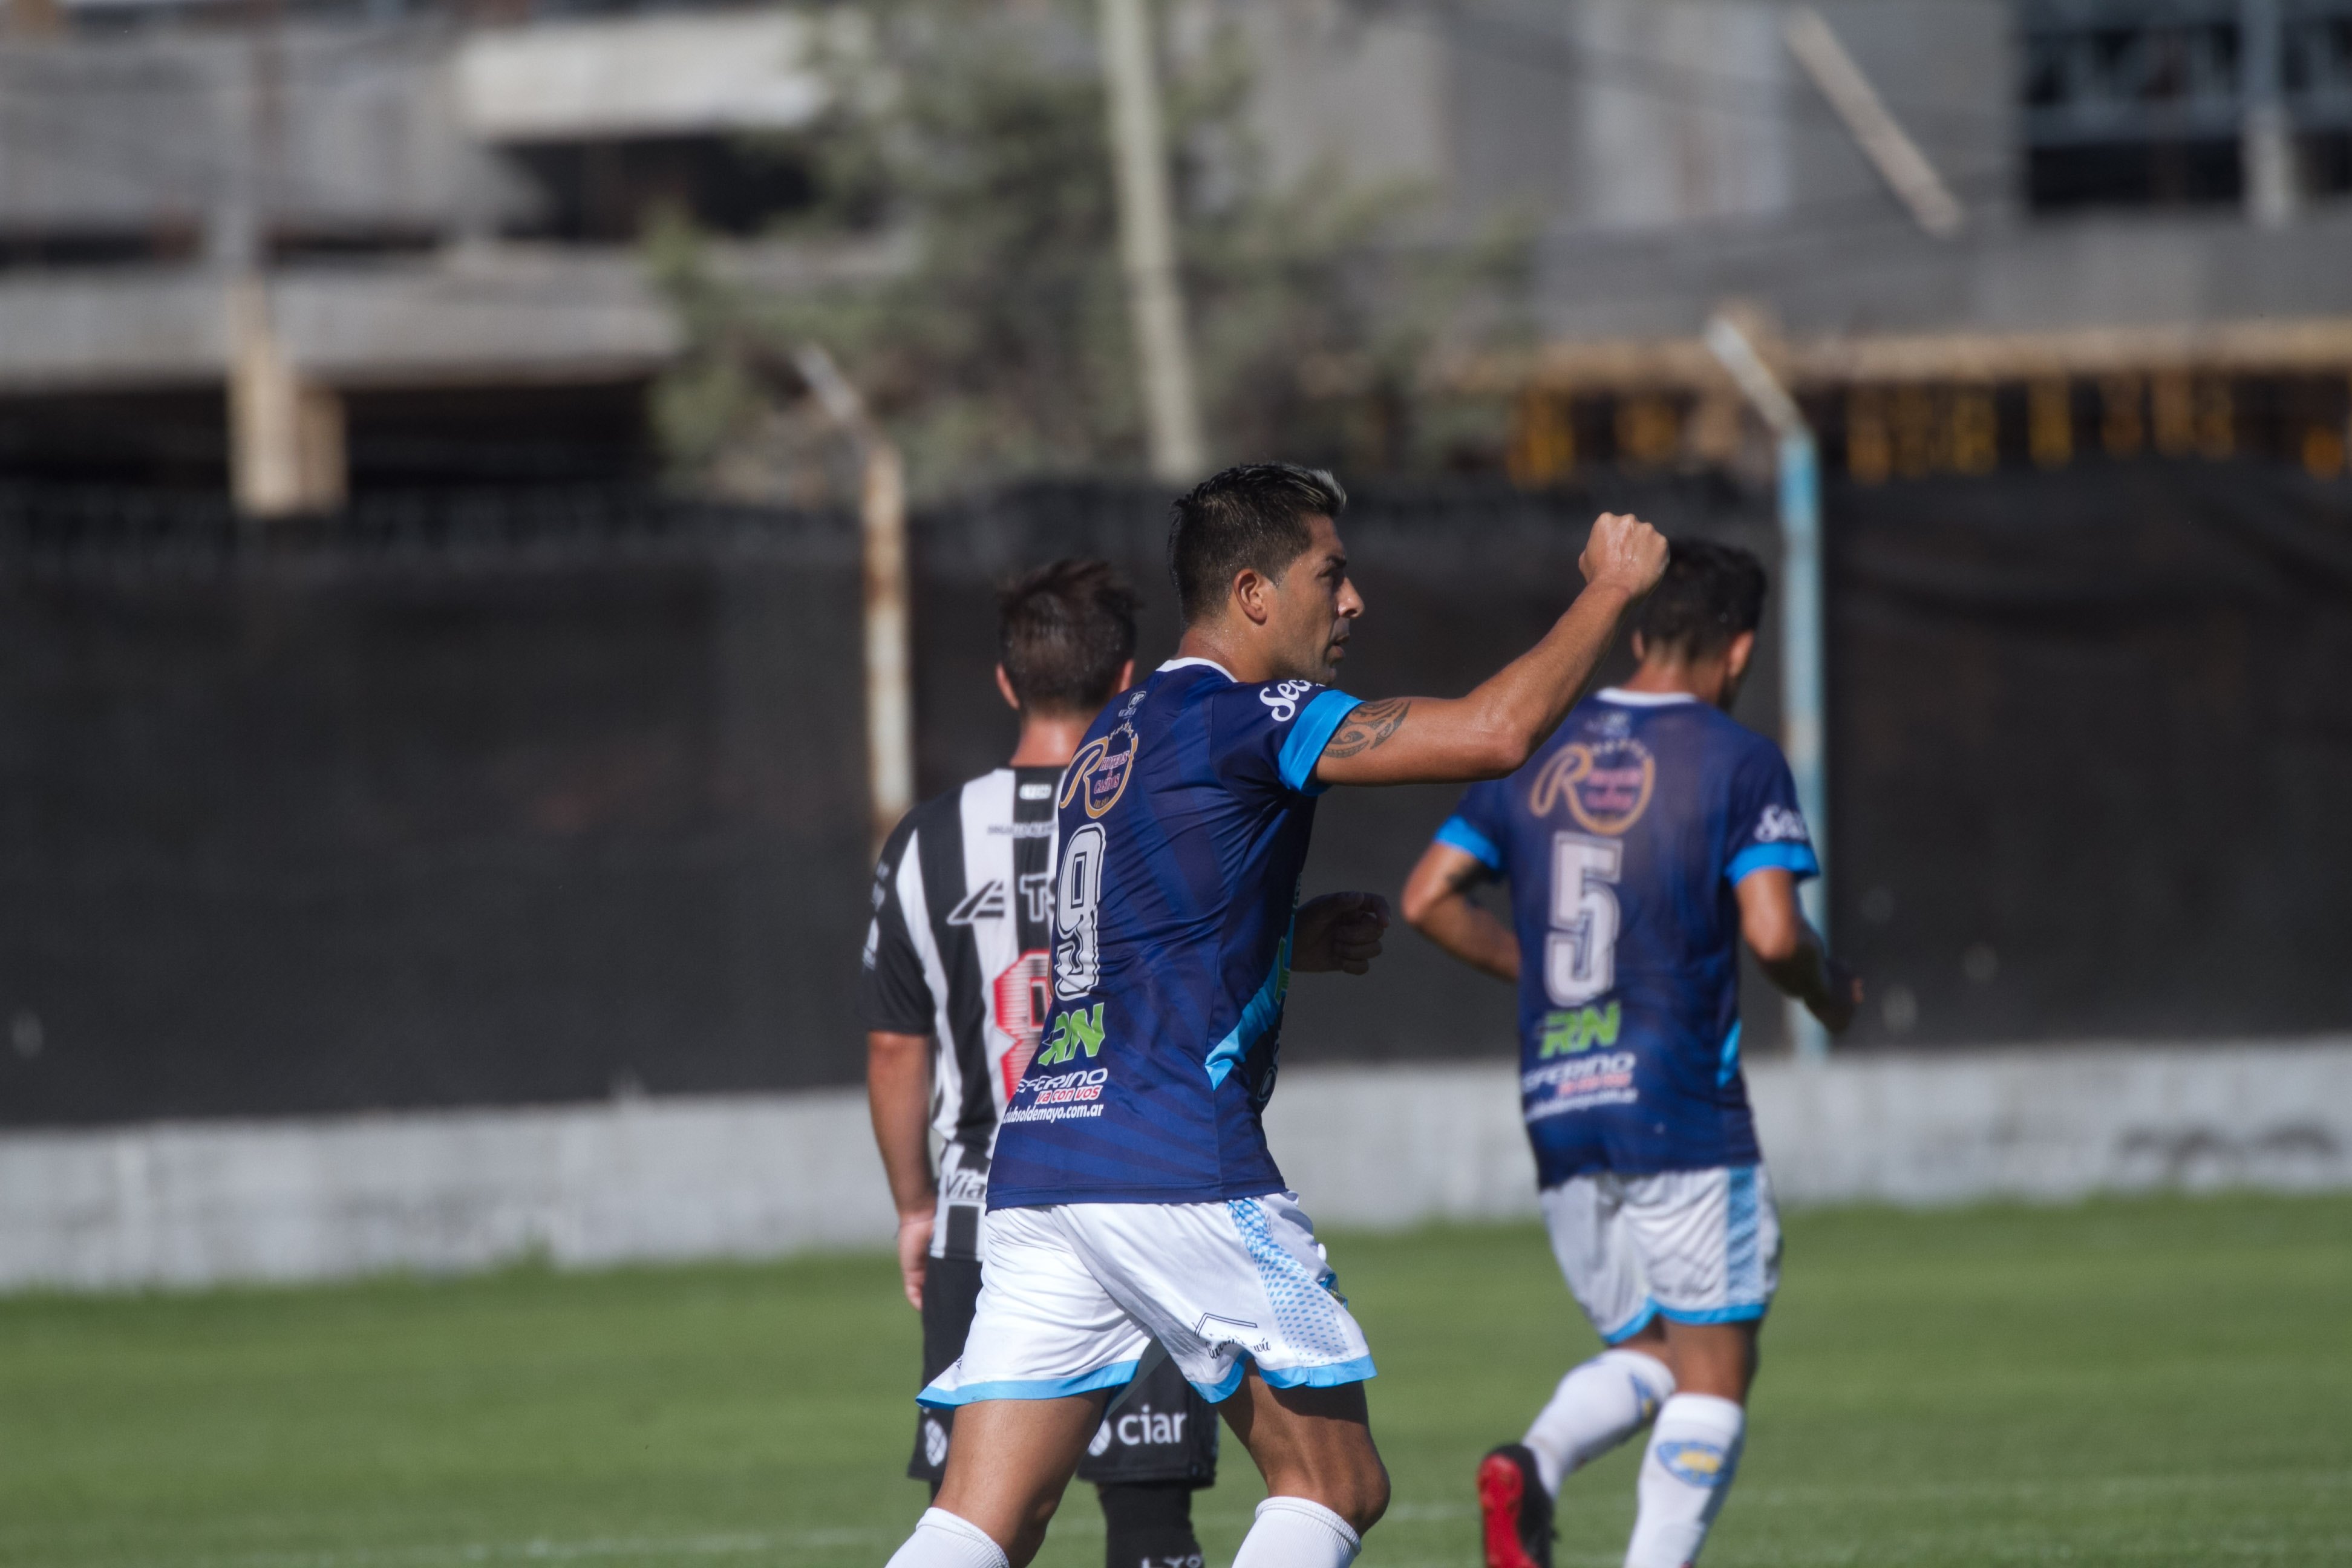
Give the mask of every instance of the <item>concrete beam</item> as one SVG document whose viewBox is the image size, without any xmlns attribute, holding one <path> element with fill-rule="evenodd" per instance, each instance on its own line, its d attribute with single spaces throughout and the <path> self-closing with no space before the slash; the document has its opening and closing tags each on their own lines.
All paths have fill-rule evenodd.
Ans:
<svg viewBox="0 0 2352 1568">
<path fill-rule="evenodd" d="M 280 270 L 269 278 L 268 322 L 287 363 L 308 381 L 337 388 L 599 381 L 654 374 L 680 348 L 677 325 L 633 254 L 499 248 L 476 253 L 455 251 L 429 258 Z M 222 384 L 228 378 L 234 349 L 223 302 L 229 282 L 216 270 L 188 268 L 30 275 L 0 279 L 0 393 L 94 392 Z"/>
</svg>

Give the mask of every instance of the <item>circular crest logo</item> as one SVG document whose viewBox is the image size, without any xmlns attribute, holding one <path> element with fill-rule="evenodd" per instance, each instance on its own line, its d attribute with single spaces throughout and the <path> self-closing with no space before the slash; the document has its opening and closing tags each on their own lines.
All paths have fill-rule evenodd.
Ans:
<svg viewBox="0 0 2352 1568">
<path fill-rule="evenodd" d="M 1065 808 L 1075 799 L 1080 800 L 1089 818 L 1100 818 L 1119 800 L 1132 773 L 1140 741 L 1131 724 L 1121 723 L 1108 735 L 1088 742 L 1077 752 L 1066 774 L 1057 805 Z"/>
<path fill-rule="evenodd" d="M 1622 835 L 1638 821 L 1652 798 L 1655 781 L 1655 759 L 1637 739 L 1622 737 L 1565 746 L 1538 773 L 1529 792 L 1529 807 L 1535 815 L 1545 817 L 1563 804 L 1577 822 L 1591 832 L 1606 836 Z"/>
</svg>

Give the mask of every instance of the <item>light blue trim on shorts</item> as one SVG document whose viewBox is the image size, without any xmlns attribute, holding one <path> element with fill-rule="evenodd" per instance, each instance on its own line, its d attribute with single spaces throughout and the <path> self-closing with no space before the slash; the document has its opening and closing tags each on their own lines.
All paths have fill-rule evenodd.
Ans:
<svg viewBox="0 0 2352 1568">
<path fill-rule="evenodd" d="M 1318 795 L 1329 786 L 1314 779 L 1314 770 L 1332 734 L 1362 700 L 1335 689 L 1326 689 L 1308 702 L 1279 752 L 1278 771 L 1283 783 L 1295 791 Z"/>
<path fill-rule="evenodd" d="M 1798 843 L 1753 844 L 1735 856 L 1727 871 L 1727 879 L 1735 885 L 1755 871 L 1769 868 L 1789 869 L 1799 881 L 1818 875 L 1820 869 L 1817 858 L 1810 845 Z"/>
<path fill-rule="evenodd" d="M 1472 856 L 1491 871 L 1500 872 L 1504 864 L 1503 853 L 1486 836 L 1458 815 L 1447 819 L 1435 833 L 1433 841 L 1456 848 Z"/>
<path fill-rule="evenodd" d="M 1204 1384 L 1187 1378 L 1188 1383 L 1208 1404 L 1217 1404 L 1231 1396 L 1238 1388 L 1250 1363 L 1248 1358 L 1244 1355 L 1237 1358 L 1226 1375 L 1217 1384 Z"/>
<path fill-rule="evenodd" d="M 1282 1390 L 1298 1386 L 1330 1387 L 1367 1381 L 1378 1375 L 1372 1359 L 1368 1355 L 1328 1365 L 1269 1372 L 1260 1366 L 1260 1378 L 1271 1387 Z M 1216 1384 L 1205 1384 L 1187 1379 L 1192 1388 L 1208 1403 L 1217 1404 L 1231 1396 L 1238 1388 L 1247 1369 L 1255 1363 L 1245 1354 L 1239 1356 L 1226 1376 Z"/>
<path fill-rule="evenodd" d="M 1315 1387 L 1332 1387 L 1367 1381 L 1377 1375 L 1372 1358 L 1369 1354 L 1340 1363 L 1274 1371 L 1259 1367 L 1260 1378 L 1274 1389 L 1286 1389 L 1301 1386 Z"/>
<path fill-rule="evenodd" d="M 1605 1343 L 1613 1346 L 1636 1335 L 1659 1315 L 1661 1310 L 1654 1300 L 1646 1300 L 1642 1308 L 1623 1325 L 1612 1331 L 1602 1331 L 1600 1335 Z"/>
<path fill-rule="evenodd" d="M 943 1392 L 932 1384 L 917 1395 L 918 1404 L 929 1408 L 954 1408 L 974 1403 L 997 1400 L 1040 1400 L 1062 1397 L 1124 1385 L 1133 1381 L 1140 1362 L 1131 1360 L 1069 1377 L 1027 1380 L 998 1380 Z"/>
<path fill-rule="evenodd" d="M 1762 1319 L 1767 1313 L 1769 1303 L 1756 1302 L 1697 1311 L 1687 1311 L 1666 1308 L 1658 1308 L 1659 1314 L 1671 1321 L 1687 1325 L 1700 1325 L 1750 1321 Z"/>
</svg>

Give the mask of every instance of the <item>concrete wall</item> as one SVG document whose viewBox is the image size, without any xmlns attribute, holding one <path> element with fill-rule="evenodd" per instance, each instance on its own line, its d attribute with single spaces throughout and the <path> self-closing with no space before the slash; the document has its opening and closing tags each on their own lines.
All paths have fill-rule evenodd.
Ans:
<svg viewBox="0 0 2352 1568">
<path fill-rule="evenodd" d="M 828 1091 L 792 1096 L 640 1100 L 526 1111 L 390 1115 L 285 1123 L 170 1125 L 0 1137 L 0 1285 L 112 1286 L 331 1277 L 393 1268 L 467 1269 L 535 1252 L 571 1267 L 885 1245 L 892 1219 L 858 1093 Z M 2252 1186 L 2292 1191 L 2352 1187 L 2352 1037 L 2309 1042 L 1871 1058 L 1811 1068 L 1759 1066 L 1750 1079 L 1777 1185 L 1785 1202 L 1946 1204 L 1994 1196 L 2052 1200 L 2103 1192 Z M 1532 1168 L 1518 1126 L 1508 1064 L 1294 1069 L 1267 1117 L 1272 1145 L 1312 1212 L 1326 1226 L 1395 1227 L 1437 1219 L 1502 1219 L 1533 1213 Z"/>
</svg>

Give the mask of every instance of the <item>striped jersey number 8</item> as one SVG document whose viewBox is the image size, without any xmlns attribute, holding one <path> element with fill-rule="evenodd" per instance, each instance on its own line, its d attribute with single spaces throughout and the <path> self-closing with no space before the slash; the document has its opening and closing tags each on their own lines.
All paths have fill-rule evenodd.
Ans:
<svg viewBox="0 0 2352 1568">
<path fill-rule="evenodd" d="M 1096 990 L 1099 977 L 1098 926 L 1107 835 L 1100 824 L 1087 823 L 1075 829 L 1062 852 L 1055 914 L 1057 940 L 1055 964 L 1056 992 L 1066 1000 L 1084 996 Z"/>
<path fill-rule="evenodd" d="M 1551 930 L 1546 942 L 1545 983 L 1552 1004 L 1562 1008 L 1583 1005 L 1613 988 L 1614 950 L 1620 929 L 1620 908 L 1612 887 L 1620 879 L 1622 843 L 1563 831 L 1556 833 L 1553 848 Z"/>
</svg>

